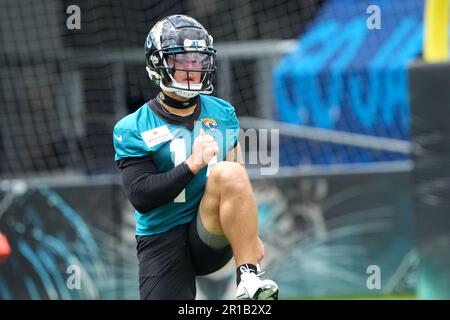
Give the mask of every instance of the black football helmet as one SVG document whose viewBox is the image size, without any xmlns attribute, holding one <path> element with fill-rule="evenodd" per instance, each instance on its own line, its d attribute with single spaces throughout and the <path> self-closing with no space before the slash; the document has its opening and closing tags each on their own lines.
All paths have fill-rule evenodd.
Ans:
<svg viewBox="0 0 450 320">
<path fill-rule="evenodd" d="M 171 15 L 159 21 L 155 25 L 150 31 L 146 39 L 145 46 L 146 66 L 150 79 L 158 85 L 166 92 L 172 92 L 181 97 L 190 99 L 196 96 L 200 93 L 205 94 L 210 94 L 213 90 L 213 78 L 216 70 L 215 57 L 216 51 L 213 46 L 213 38 L 199 22 L 189 16 L 183 15 Z M 191 83 L 188 79 L 186 83 L 179 83 L 173 78 L 176 71 L 187 72 L 201 72 L 201 78 L 200 83 Z M 180 67 L 184 61 L 195 59 L 196 69 Z"/>
</svg>

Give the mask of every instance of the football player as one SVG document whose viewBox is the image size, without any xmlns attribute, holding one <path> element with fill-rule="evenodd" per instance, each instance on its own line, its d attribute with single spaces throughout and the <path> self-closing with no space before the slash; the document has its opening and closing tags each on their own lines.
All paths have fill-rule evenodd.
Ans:
<svg viewBox="0 0 450 320">
<path fill-rule="evenodd" d="M 213 39 L 201 24 L 191 17 L 183 15 L 173 15 L 160 20 L 150 31 L 145 42 L 146 68 L 151 79 L 160 86 L 161 92 L 133 113 L 120 120 L 114 128 L 113 137 L 116 154 L 115 160 L 122 173 L 123 184 L 130 202 L 135 209 L 137 250 L 139 266 L 140 299 L 195 299 L 196 291 L 195 276 L 210 274 L 220 269 L 234 257 L 237 270 L 237 282 L 236 299 L 278 299 L 278 286 L 274 281 L 260 279 L 259 264 L 264 254 L 264 247 L 258 236 L 258 221 L 257 206 L 250 182 L 244 166 L 238 141 L 239 125 L 233 106 L 223 100 L 207 95 L 213 92 L 213 77 L 216 70 L 216 51 L 213 45 Z"/>
</svg>

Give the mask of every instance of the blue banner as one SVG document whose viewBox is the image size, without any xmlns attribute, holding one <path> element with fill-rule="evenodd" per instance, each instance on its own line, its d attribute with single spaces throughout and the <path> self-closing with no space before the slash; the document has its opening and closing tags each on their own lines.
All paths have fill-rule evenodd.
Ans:
<svg viewBox="0 0 450 320">
<path fill-rule="evenodd" d="M 423 28 L 423 0 L 393 1 L 332 0 L 327 2 L 306 32 L 300 36 L 298 49 L 283 58 L 273 72 L 273 88 L 275 95 L 277 120 L 290 123 L 363 134 L 407 140 L 410 134 L 410 118 L 408 94 L 407 64 L 420 55 L 422 50 Z M 290 151 L 289 156 L 285 153 L 281 158 L 285 165 L 296 165 L 300 163 L 336 163 L 381 161 L 405 159 L 405 156 L 385 153 L 374 155 L 363 150 L 352 155 L 346 147 L 323 145 L 320 152 L 300 141 L 285 140 L 285 152 Z"/>
</svg>

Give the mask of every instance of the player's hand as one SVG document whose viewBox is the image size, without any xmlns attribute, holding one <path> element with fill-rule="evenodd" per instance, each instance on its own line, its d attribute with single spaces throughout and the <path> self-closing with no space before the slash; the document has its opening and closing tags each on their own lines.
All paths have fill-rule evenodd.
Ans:
<svg viewBox="0 0 450 320">
<path fill-rule="evenodd" d="M 193 173 L 196 174 L 200 170 L 207 165 L 210 160 L 219 153 L 219 148 L 217 143 L 211 135 L 206 134 L 202 127 L 200 130 L 200 134 L 194 141 L 192 148 L 192 155 L 185 161 Z"/>
</svg>

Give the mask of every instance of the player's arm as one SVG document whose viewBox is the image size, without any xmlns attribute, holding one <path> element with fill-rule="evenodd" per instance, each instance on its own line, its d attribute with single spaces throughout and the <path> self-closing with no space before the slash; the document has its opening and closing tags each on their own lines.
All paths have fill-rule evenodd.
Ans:
<svg viewBox="0 0 450 320">
<path fill-rule="evenodd" d="M 212 136 L 205 134 L 203 128 L 200 132 L 200 136 L 195 139 L 192 149 L 192 154 L 186 161 L 166 172 L 159 174 L 151 157 L 127 158 L 117 161 L 117 164 L 122 173 L 122 179 L 129 201 L 138 212 L 145 213 L 169 202 L 176 198 L 198 172 L 200 170 L 205 167 L 213 156 L 218 153 L 218 147 Z"/>
<path fill-rule="evenodd" d="M 146 213 L 175 199 L 191 180 L 195 176 L 189 167 L 185 162 L 164 173 L 158 173 L 153 161 L 151 157 L 143 157 L 139 158 L 127 158 L 117 161 L 117 165 L 121 171 L 122 175 L 122 181 L 129 200 L 133 207 L 140 213 Z"/>
<path fill-rule="evenodd" d="M 244 162 L 241 150 L 241 147 L 239 142 L 237 142 L 236 146 L 232 149 L 227 152 L 225 160 L 228 161 L 236 162 L 244 166 Z"/>
</svg>

